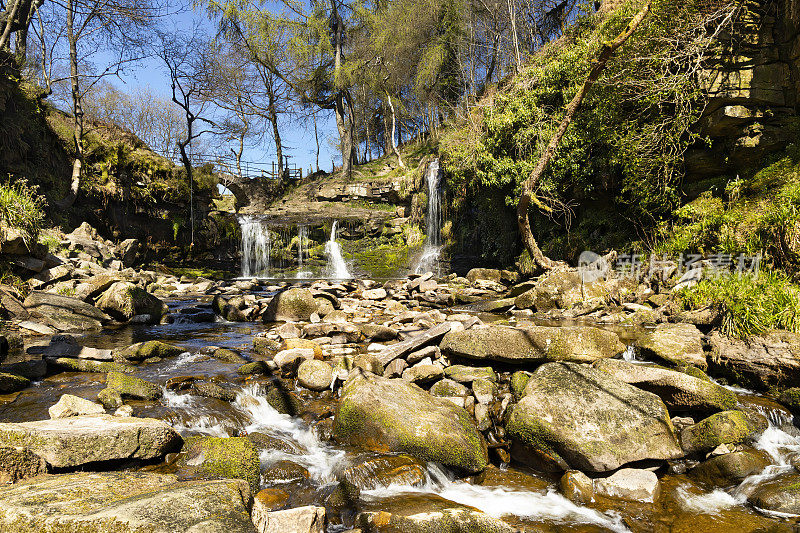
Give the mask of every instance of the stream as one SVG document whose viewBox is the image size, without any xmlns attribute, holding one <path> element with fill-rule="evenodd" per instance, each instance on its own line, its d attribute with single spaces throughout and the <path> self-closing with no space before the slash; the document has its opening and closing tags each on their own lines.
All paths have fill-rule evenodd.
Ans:
<svg viewBox="0 0 800 533">
<path fill-rule="evenodd" d="M 771 464 L 760 473 L 749 476 L 737 485 L 723 488 L 709 488 L 679 470 L 659 474 L 662 489 L 654 505 L 595 497 L 593 501 L 581 506 L 565 498 L 558 489 L 558 478 L 516 466 L 490 467 L 484 475 L 460 479 L 439 464 L 428 463 L 423 484 L 394 484 L 362 490 L 357 501 L 332 507 L 327 498 L 345 468 L 375 454 L 333 444 L 326 439 L 323 420 L 329 420 L 337 405 L 332 391 L 317 393 L 298 387 L 294 391 L 306 407 L 302 418 L 279 413 L 267 403 L 260 381 L 264 377 L 243 377 L 236 373 L 237 365 L 219 361 L 200 353 L 207 346 L 237 349 L 245 356 L 252 355 L 252 336 L 271 327 L 265 324 L 225 322 L 196 323 L 180 320 L 182 307 L 209 305 L 192 298 L 168 302 L 176 322 L 164 326 L 129 325 L 117 330 L 83 336 L 80 342 L 86 346 L 115 349 L 155 338 L 180 346 L 186 351 L 178 357 L 138 367 L 135 376 L 163 385 L 169 380 L 183 376 L 195 376 L 235 386 L 238 392 L 233 403 L 164 388 L 163 398 L 154 402 L 130 402 L 135 416 L 159 418 L 169 423 L 182 435 L 235 436 L 258 433 L 281 444 L 261 452 L 262 488 L 279 489 L 287 494 L 287 506 L 327 505 L 330 532 L 347 531 L 357 511 L 412 509 L 419 512 L 441 508 L 447 501 L 473 507 L 527 531 L 580 532 L 609 531 L 793 531 L 799 517 L 763 512 L 747 503 L 748 490 L 781 474 L 794 471 L 793 459 L 800 458 L 800 433 L 792 424 L 792 414 L 768 399 L 747 390 L 734 388 L 740 402 L 762 412 L 770 424 L 753 446 L 769 455 Z M 0 421 L 21 422 L 48 418 L 47 409 L 66 393 L 94 400 L 104 385 L 104 374 L 84 373 L 60 373 L 38 381 L 20 393 L 0 397 Z M 309 477 L 281 479 L 269 474 L 271 467 L 282 460 L 304 467 Z M 630 348 L 622 356 L 628 361 L 650 365 Z M 170 472 L 172 467 L 169 458 L 166 464 L 145 466 L 151 470 Z M 628 344 L 637 332 L 626 330 L 622 340 Z"/>
</svg>

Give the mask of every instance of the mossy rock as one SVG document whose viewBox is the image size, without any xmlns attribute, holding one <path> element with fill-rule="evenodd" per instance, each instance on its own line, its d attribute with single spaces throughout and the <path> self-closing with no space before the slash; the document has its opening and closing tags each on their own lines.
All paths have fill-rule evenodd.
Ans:
<svg viewBox="0 0 800 533">
<path fill-rule="evenodd" d="M 135 371 L 135 367 L 121 363 L 72 358 L 66 358 L 62 357 L 47 361 L 60 369 L 75 372 L 87 372 L 104 373 L 111 372 L 130 373 Z"/>
<path fill-rule="evenodd" d="M 783 513 L 800 514 L 800 474 L 794 473 L 788 473 L 763 483 L 758 486 L 748 497 L 748 501 L 755 506 L 761 509 Z"/>
<path fill-rule="evenodd" d="M 800 387 L 793 387 L 785 390 L 778 395 L 778 401 L 790 410 L 794 415 L 800 414 Z"/>
<path fill-rule="evenodd" d="M 105 409 L 114 410 L 122 406 L 124 403 L 122 396 L 117 390 L 106 388 L 98 392 L 97 400 L 102 404 Z"/>
<path fill-rule="evenodd" d="M 281 460 L 275 462 L 265 469 L 263 476 L 264 481 L 269 484 L 276 483 L 293 483 L 307 481 L 310 477 L 310 473 L 305 467 L 289 460 Z"/>
<path fill-rule="evenodd" d="M 767 453 L 761 450 L 747 449 L 709 458 L 688 473 L 692 478 L 714 487 L 726 487 L 737 484 L 750 475 L 760 473 L 771 463 L 771 459 Z"/>
<path fill-rule="evenodd" d="M 27 378 L 18 375 L 7 373 L 0 373 L 0 394 L 7 394 L 19 391 L 29 386 L 30 382 Z"/>
<path fill-rule="evenodd" d="M 237 363 L 241 364 L 247 362 L 247 359 L 237 352 L 233 350 L 224 348 L 218 348 L 211 353 L 210 356 L 220 361 L 228 363 Z"/>
<path fill-rule="evenodd" d="M 129 398 L 143 400 L 154 400 L 162 397 L 162 391 L 160 387 L 152 383 L 136 377 L 126 375 L 119 372 L 108 372 L 106 382 L 107 388 L 118 392 L 124 398 Z"/>
<path fill-rule="evenodd" d="M 188 468 L 200 474 L 227 479 L 241 479 L 247 481 L 253 492 L 257 491 L 260 484 L 260 460 L 254 444 L 247 437 L 217 437 L 195 436 L 186 439 L 182 451 L 182 456 L 179 462 L 179 468 Z"/>
<path fill-rule="evenodd" d="M 281 349 L 281 341 L 266 337 L 256 336 L 253 339 L 253 349 L 257 354 L 266 355 L 272 355 Z"/>
<path fill-rule="evenodd" d="M 744 412 L 736 410 L 730 410 L 717 413 L 683 430 L 680 436 L 682 447 L 687 453 L 698 452 L 706 452 L 712 450 L 721 444 L 736 444 L 744 442 L 753 438 L 759 429 L 756 425 Z"/>
<path fill-rule="evenodd" d="M 312 313 L 316 312 L 318 305 L 314 298 L 313 294 L 309 289 L 301 288 L 291 288 L 275 295 L 268 305 L 264 315 L 264 322 L 287 321 L 308 320 Z"/>
<path fill-rule="evenodd" d="M 251 375 L 261 374 L 266 375 L 270 374 L 269 367 L 262 361 L 253 361 L 255 362 L 246 363 L 240 366 L 237 370 L 237 374 L 246 376 Z"/>
<path fill-rule="evenodd" d="M 132 345 L 120 351 L 116 356 L 119 359 L 134 361 L 140 361 L 157 357 L 162 358 L 175 357 L 185 352 L 186 350 L 168 343 L 157 340 L 151 340 Z"/>
<path fill-rule="evenodd" d="M 517 371 L 512 374 L 510 383 L 511 391 L 515 398 L 518 400 L 524 395 L 524 391 L 530 379 L 531 375 L 529 372 L 523 371 Z"/>
<path fill-rule="evenodd" d="M 163 315 L 169 312 L 167 305 L 158 298 L 132 283 L 123 281 L 115 283 L 97 299 L 96 306 L 114 318 L 125 321 L 130 319 L 137 315 L 149 315 L 151 323 L 157 323 Z"/>
<path fill-rule="evenodd" d="M 266 397 L 268 404 L 280 413 L 295 416 L 299 415 L 302 410 L 302 404 L 298 397 L 290 390 L 281 386 L 274 386 L 267 392 Z"/>
</svg>

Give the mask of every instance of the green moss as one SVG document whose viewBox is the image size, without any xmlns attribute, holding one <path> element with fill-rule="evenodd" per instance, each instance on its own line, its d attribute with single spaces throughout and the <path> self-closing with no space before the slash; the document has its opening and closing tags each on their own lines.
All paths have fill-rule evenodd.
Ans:
<svg viewBox="0 0 800 533">
<path fill-rule="evenodd" d="M 200 471 L 231 479 L 242 479 L 248 482 L 253 492 L 257 492 L 260 485 L 260 460 L 256 449 L 252 442 L 246 437 L 212 437 L 196 436 L 185 439 L 182 452 L 186 455 L 181 463 L 196 466 Z"/>
<path fill-rule="evenodd" d="M 722 444 L 737 444 L 743 442 L 752 437 L 757 429 L 744 413 L 740 411 L 721 411 L 685 429 L 681 433 L 681 443 L 686 451 L 709 451 Z"/>
<path fill-rule="evenodd" d="M 153 340 L 134 344 L 124 349 L 117 354 L 118 357 L 133 361 L 138 361 L 155 357 L 164 358 L 177 356 L 184 352 L 184 349 L 158 340 Z"/>
<path fill-rule="evenodd" d="M 154 384 L 136 377 L 126 375 L 119 372 L 108 372 L 106 382 L 107 388 L 117 392 L 124 398 L 129 398 L 147 400 L 154 400 L 161 397 L 162 393 L 161 388 Z"/>
<path fill-rule="evenodd" d="M 136 369 L 132 366 L 114 362 L 97 361 L 86 359 L 64 358 L 58 358 L 53 361 L 55 365 L 69 371 L 80 372 L 95 372 L 99 373 L 114 372 L 119 372 L 130 373 Z"/>
</svg>

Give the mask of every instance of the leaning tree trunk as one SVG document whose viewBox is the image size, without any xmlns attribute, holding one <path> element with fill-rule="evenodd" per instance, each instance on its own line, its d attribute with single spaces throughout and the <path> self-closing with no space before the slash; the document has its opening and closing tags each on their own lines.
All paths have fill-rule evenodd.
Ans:
<svg viewBox="0 0 800 533">
<path fill-rule="evenodd" d="M 74 137 L 75 159 L 73 164 L 69 194 L 58 205 L 62 208 L 67 208 L 73 206 L 78 194 L 83 170 L 84 156 L 83 140 L 84 134 L 84 113 L 82 107 L 82 98 L 78 73 L 77 40 L 73 27 L 74 17 L 74 0 L 67 0 L 67 17 L 66 24 L 69 49 L 71 93 L 73 106 Z"/>
<path fill-rule="evenodd" d="M 557 263 L 545 256 L 542 252 L 533 236 L 528 215 L 528 209 L 533 198 L 533 192 L 553 157 L 565 133 L 588 92 L 604 70 L 608 61 L 636 30 L 649 12 L 653 0 L 649 0 L 633 18 L 626 27 L 614 40 L 603 43 L 597 58 L 592 63 L 592 67 L 586 79 L 581 87 L 565 109 L 565 116 L 544 151 L 531 174 L 523 184 L 523 191 L 517 207 L 517 215 L 519 231 L 525 247 L 538 268 L 549 270 L 555 267 Z"/>
</svg>

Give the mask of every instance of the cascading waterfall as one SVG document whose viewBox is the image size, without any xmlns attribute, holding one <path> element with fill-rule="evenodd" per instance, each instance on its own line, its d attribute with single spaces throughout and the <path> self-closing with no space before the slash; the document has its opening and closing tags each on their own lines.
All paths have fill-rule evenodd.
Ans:
<svg viewBox="0 0 800 533">
<path fill-rule="evenodd" d="M 347 264 L 342 256 L 340 244 L 336 241 L 337 223 L 335 220 L 332 225 L 330 238 L 325 246 L 325 252 L 328 257 L 328 264 L 326 270 L 327 277 L 331 279 L 337 280 L 352 279 Z"/>
<path fill-rule="evenodd" d="M 311 272 L 304 269 L 304 263 L 308 258 L 308 228 L 304 225 L 299 225 L 298 228 L 297 255 L 298 259 L 298 263 L 297 278 L 306 278 L 311 277 Z"/>
<path fill-rule="evenodd" d="M 269 227 L 260 220 L 253 217 L 240 217 L 238 221 L 241 229 L 242 237 L 242 249 L 241 272 L 242 277 L 269 277 L 270 257 L 271 240 Z"/>
<path fill-rule="evenodd" d="M 441 249 L 441 228 L 442 224 L 440 183 L 441 175 L 439 159 L 435 159 L 429 163 L 425 175 L 425 179 L 428 191 L 426 222 L 425 242 L 422 253 L 415 268 L 417 274 L 433 271 L 439 274 L 439 260 Z"/>
</svg>

